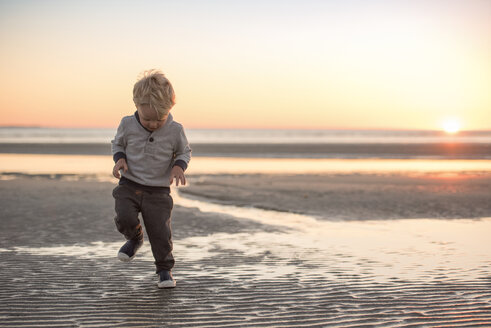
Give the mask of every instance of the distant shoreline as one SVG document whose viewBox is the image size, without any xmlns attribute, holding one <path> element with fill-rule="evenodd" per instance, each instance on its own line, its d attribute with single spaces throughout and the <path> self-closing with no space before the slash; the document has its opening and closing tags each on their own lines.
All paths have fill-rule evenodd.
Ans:
<svg viewBox="0 0 491 328">
<path fill-rule="evenodd" d="M 317 144 L 307 143 L 295 143 L 288 144 L 266 143 L 255 144 L 249 143 L 198 143 L 191 145 L 194 156 L 213 157 L 260 158 L 322 158 L 327 159 L 331 158 L 350 159 L 378 158 L 383 159 L 491 159 L 491 143 L 410 143 L 406 144 L 390 143 L 363 144 L 359 143 L 348 144 L 344 143 L 321 143 Z M 110 156 L 111 152 L 110 144 L 94 143 L 0 143 L 0 153 L 9 154 L 95 155 Z"/>
</svg>

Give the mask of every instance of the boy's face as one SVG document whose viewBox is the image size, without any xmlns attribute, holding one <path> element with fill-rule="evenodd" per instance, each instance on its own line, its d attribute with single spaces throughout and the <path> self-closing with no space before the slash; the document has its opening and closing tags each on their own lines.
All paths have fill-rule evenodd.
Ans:
<svg viewBox="0 0 491 328">
<path fill-rule="evenodd" d="M 151 108 L 147 103 L 143 105 L 136 105 L 139 116 L 141 124 L 147 129 L 151 131 L 155 131 L 164 125 L 165 121 L 167 120 L 168 114 L 163 117 L 159 119 L 156 111 Z"/>
</svg>

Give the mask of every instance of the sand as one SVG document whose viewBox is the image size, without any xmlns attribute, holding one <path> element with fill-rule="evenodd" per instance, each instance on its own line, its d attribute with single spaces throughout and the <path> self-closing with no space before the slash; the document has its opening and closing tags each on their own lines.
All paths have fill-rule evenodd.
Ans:
<svg viewBox="0 0 491 328">
<path fill-rule="evenodd" d="M 317 144 L 309 143 L 293 143 L 289 144 L 279 143 L 263 143 L 259 144 L 249 143 L 201 143 L 191 144 L 194 156 L 207 157 L 231 157 L 254 158 L 347 158 L 392 158 L 396 159 L 419 158 L 448 159 L 491 159 L 491 144 L 487 143 L 409 143 L 405 144 L 387 143 L 321 143 Z M 111 152 L 110 144 L 84 143 L 0 143 L 0 153 L 31 154 L 56 154 L 101 155 L 110 156 Z"/>
<path fill-rule="evenodd" d="M 347 220 L 421 218 L 470 218 L 491 217 L 491 173 L 484 172 L 460 173 L 433 173 L 388 174 L 288 174 L 193 175 L 190 179 L 190 186 L 180 190 L 183 194 L 208 198 L 213 201 L 222 203 L 307 214 L 326 220 Z"/>
<path fill-rule="evenodd" d="M 98 181 L 95 177 L 3 174 L 0 183 L 0 214 L 2 221 L 0 232 L 0 326 L 5 327 L 114 327 L 422 327 L 491 327 L 490 243 L 491 223 L 489 208 L 489 176 L 455 177 L 429 177 L 358 175 L 324 175 L 308 176 L 266 175 L 190 176 L 190 187 L 183 189 L 180 196 L 173 190 L 176 205 L 173 214 L 177 288 L 170 290 L 157 290 L 153 261 L 147 242 L 131 264 L 119 262 L 115 255 L 123 240 L 113 225 L 112 183 Z M 249 205 L 269 209 L 293 211 L 297 214 L 253 208 Z M 424 200 L 431 195 L 431 205 L 424 206 Z"/>
</svg>

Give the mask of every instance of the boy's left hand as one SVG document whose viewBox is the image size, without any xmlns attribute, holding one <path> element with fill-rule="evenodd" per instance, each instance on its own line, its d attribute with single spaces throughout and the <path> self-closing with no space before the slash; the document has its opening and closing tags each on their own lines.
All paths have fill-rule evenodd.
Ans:
<svg viewBox="0 0 491 328">
<path fill-rule="evenodd" d="M 170 179 L 169 182 L 171 186 L 175 178 L 176 181 L 176 186 L 179 186 L 179 182 L 181 182 L 182 186 L 186 184 L 186 180 L 185 178 L 183 169 L 180 166 L 176 165 L 171 169 Z"/>
</svg>

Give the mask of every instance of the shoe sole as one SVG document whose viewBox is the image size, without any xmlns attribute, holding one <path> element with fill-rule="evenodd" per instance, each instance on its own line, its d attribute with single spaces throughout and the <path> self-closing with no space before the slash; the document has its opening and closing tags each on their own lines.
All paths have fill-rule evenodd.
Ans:
<svg viewBox="0 0 491 328">
<path fill-rule="evenodd" d="M 157 284 L 158 288 L 162 289 L 167 288 L 175 288 L 176 286 L 176 282 L 174 281 L 168 281 L 164 282 L 158 282 Z"/>
<path fill-rule="evenodd" d="M 120 261 L 126 262 L 130 262 L 135 256 L 135 255 L 131 257 L 130 258 L 127 254 L 120 252 L 119 252 L 117 256 Z"/>
</svg>

